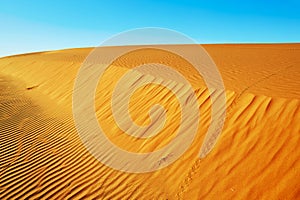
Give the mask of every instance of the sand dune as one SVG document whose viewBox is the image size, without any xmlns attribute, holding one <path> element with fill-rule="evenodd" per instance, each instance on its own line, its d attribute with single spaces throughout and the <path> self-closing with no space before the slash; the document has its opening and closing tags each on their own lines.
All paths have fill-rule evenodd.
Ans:
<svg viewBox="0 0 300 200">
<path fill-rule="evenodd" d="M 186 153 L 175 162 L 167 167 L 151 173 L 135 174 L 114 170 L 101 163 L 90 154 L 81 142 L 74 124 L 72 112 L 72 93 L 75 79 L 81 64 L 92 49 L 71 49 L 20 55 L 0 58 L 0 199 L 178 199 L 300 199 L 300 193 L 300 111 L 300 44 L 243 44 L 239 45 L 204 45 L 220 70 L 226 89 L 227 116 L 221 136 L 212 152 L 202 159 L 198 159 L 198 153 L 211 120 L 211 109 L 210 96 L 203 80 L 183 63 L 172 62 L 173 58 L 168 55 L 156 54 L 150 51 L 136 53 L 129 58 L 116 60 L 100 81 L 95 96 L 95 105 L 97 119 L 111 141 L 122 148 L 134 152 L 151 152 L 165 146 L 174 138 L 180 122 L 179 103 L 171 92 L 161 86 L 153 85 L 143 86 L 132 95 L 129 108 L 132 117 L 138 125 L 150 124 L 148 112 L 152 105 L 159 103 L 166 108 L 167 121 L 162 131 L 155 137 L 147 139 L 139 139 L 128 136 L 117 126 L 112 116 L 110 100 L 113 88 L 121 76 L 138 63 L 148 59 L 172 66 L 183 74 L 193 87 L 195 91 L 201 115 L 200 125 L 195 139 Z M 141 77 L 160 81 L 168 85 L 180 88 L 181 93 L 185 91 L 185 85 L 173 76 L 161 77 L 153 71 L 142 70 L 137 72 Z M 108 51 L 125 47 L 106 47 Z M 110 150 L 104 154 L 109 158 Z M 154 64 L 152 69 L 158 69 Z"/>
</svg>

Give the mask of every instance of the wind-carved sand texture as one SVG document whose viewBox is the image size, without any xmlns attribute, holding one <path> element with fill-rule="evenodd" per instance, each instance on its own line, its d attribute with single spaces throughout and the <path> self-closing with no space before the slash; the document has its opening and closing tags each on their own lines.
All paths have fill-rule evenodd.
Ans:
<svg viewBox="0 0 300 200">
<path fill-rule="evenodd" d="M 210 95 L 202 78 L 183 64 L 172 62 L 171 57 L 159 55 L 148 51 L 130 58 L 117 60 L 105 73 L 99 83 L 95 96 L 96 116 L 107 137 L 116 145 L 128 151 L 144 153 L 162 148 L 172 141 L 180 124 L 180 104 L 172 93 L 161 85 L 151 84 L 140 88 L 133 93 L 130 99 L 129 112 L 137 125 L 146 125 L 150 123 L 149 111 L 155 103 L 164 106 L 166 113 L 166 123 L 159 134 L 147 139 L 131 137 L 119 129 L 112 116 L 111 103 L 112 92 L 120 77 L 143 59 L 153 59 L 161 64 L 168 65 L 183 74 L 195 91 L 199 105 L 200 119 L 196 137 L 187 151 L 177 161 L 165 168 L 151 173 L 134 174 L 114 170 L 101 163 L 88 152 L 80 139 L 74 124 L 72 112 L 72 92 L 76 76 L 81 64 L 92 49 L 73 49 L 20 55 L 0 58 L 0 199 L 178 199 L 300 199 L 300 193 L 300 101 L 300 44 L 245 44 L 243 45 L 203 45 L 215 62 L 222 76 L 226 90 L 226 101 L 227 111 L 225 124 L 216 145 L 205 158 L 200 159 L 198 154 L 211 120 L 211 106 Z M 160 77 L 157 71 L 161 70 L 157 64 L 150 70 L 141 69 L 134 72 L 146 79 L 161 81 L 184 92 L 186 87 L 183 82 L 171 75 L 167 77 Z M 161 165 L 174 155 L 166 153 L 155 165 Z M 106 47 L 108 51 L 124 47 Z M 110 158 L 110 148 L 103 154 Z"/>
</svg>

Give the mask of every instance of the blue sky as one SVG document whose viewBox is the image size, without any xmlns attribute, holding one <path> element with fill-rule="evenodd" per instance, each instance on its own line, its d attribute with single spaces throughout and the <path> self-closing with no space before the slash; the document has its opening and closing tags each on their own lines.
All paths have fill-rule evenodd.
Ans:
<svg viewBox="0 0 300 200">
<path fill-rule="evenodd" d="M 200 43 L 269 43 L 300 42 L 300 0 L 267 0 L 211 1 L 195 1 L 189 0 L 185 1 L 171 0 L 160 1 L 134 0 L 121 1 L 105 0 L 78 1 L 46 0 L 42 1 L 38 0 L 1 0 L 0 5 L 0 57 L 20 53 L 77 47 L 97 46 L 105 39 L 120 32 L 135 28 L 150 27 L 159 27 L 173 29 L 191 37 Z"/>
</svg>

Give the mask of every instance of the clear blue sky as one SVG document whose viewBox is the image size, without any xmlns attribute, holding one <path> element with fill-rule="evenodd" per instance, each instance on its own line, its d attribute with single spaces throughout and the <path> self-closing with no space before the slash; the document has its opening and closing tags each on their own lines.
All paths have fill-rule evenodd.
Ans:
<svg viewBox="0 0 300 200">
<path fill-rule="evenodd" d="M 78 1 L 74 0 L 0 0 L 0 56 L 28 52 L 75 47 L 97 46 L 104 40 L 110 36 L 129 29 L 145 27 L 162 27 L 176 30 L 190 36 L 200 43 L 253 43 L 300 42 L 300 0 L 256 0 L 216 1 L 202 0 L 196 1 L 189 0 L 185 1 L 171 0 L 160 1 L 132 0 L 123 1 L 103 0 Z"/>
</svg>

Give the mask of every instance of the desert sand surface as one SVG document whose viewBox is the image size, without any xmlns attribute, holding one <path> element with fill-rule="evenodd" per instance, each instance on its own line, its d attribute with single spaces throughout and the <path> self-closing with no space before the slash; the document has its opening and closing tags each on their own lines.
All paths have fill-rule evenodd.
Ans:
<svg viewBox="0 0 300 200">
<path fill-rule="evenodd" d="M 148 112 L 152 105 L 156 103 L 163 104 L 167 111 L 166 125 L 157 136 L 147 139 L 137 139 L 124 134 L 113 120 L 110 105 L 111 93 L 118 79 L 136 65 L 145 61 L 150 61 L 172 66 L 183 74 L 193 87 L 197 96 L 201 118 L 196 137 L 186 153 L 172 164 L 158 171 L 139 174 L 117 171 L 101 163 L 89 153 L 79 138 L 72 115 L 72 93 L 75 79 L 82 62 L 93 48 L 72 49 L 26 54 L 0 58 L 0 199 L 211 199 L 275 199 L 300 199 L 300 44 L 226 44 L 222 45 L 203 45 L 218 67 L 223 79 L 226 91 L 226 101 L 227 111 L 225 123 L 221 135 L 212 151 L 203 160 L 197 156 L 210 122 L 211 112 L 210 95 L 202 79 L 182 63 L 165 54 L 158 54 L 149 50 L 138 52 L 125 60 L 119 59 L 111 65 L 99 83 L 95 96 L 95 105 L 97 119 L 111 141 L 122 148 L 134 152 L 150 152 L 163 147 L 173 139 L 180 122 L 179 103 L 169 90 L 157 85 L 148 85 L 139 89 L 131 96 L 130 113 L 137 124 L 144 125 L 150 122 Z M 160 80 L 168 84 L 180 87 L 184 91 L 185 86 L 174 78 L 159 77 L 159 73 L 148 71 L 140 71 L 141 76 Z M 106 47 L 108 51 L 123 47 Z M 109 148 L 105 155 L 109 156 Z"/>
</svg>

